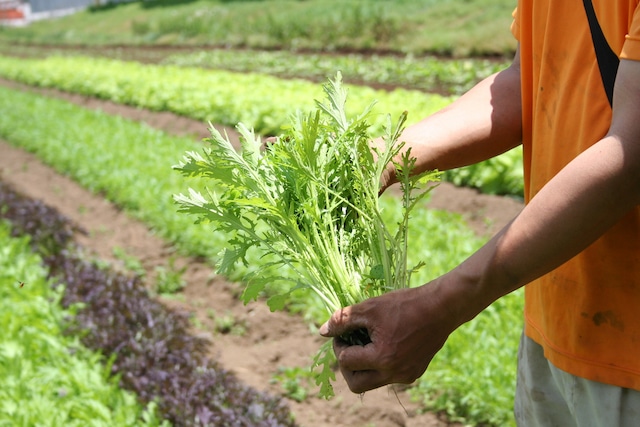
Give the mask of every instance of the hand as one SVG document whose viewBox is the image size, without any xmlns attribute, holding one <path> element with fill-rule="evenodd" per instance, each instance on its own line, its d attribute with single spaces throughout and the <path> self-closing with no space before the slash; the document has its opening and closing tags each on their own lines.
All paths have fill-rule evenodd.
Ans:
<svg viewBox="0 0 640 427">
<path fill-rule="evenodd" d="M 393 383 L 412 383 L 424 373 L 435 354 L 441 349 L 449 335 L 458 325 L 452 313 L 446 307 L 437 285 L 428 284 L 419 288 L 405 289 L 392 292 L 337 311 L 331 317 L 320 329 L 320 335 L 334 338 L 334 350 L 342 373 L 351 391 L 355 393 L 360 393 Z M 340 336 L 359 329 L 364 329 L 368 331 L 371 342 L 365 345 L 350 345 Z"/>
</svg>

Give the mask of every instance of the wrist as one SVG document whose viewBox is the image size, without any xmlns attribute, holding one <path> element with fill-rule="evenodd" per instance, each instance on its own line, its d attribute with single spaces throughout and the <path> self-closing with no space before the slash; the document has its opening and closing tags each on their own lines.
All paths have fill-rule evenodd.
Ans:
<svg viewBox="0 0 640 427">
<path fill-rule="evenodd" d="M 471 259 L 430 283 L 424 286 L 434 286 L 434 294 L 438 298 L 439 302 L 448 312 L 447 316 L 454 322 L 456 328 L 473 319 L 488 306 L 504 294 L 498 291 L 498 281 L 490 278 L 491 276 L 486 268 L 473 268 Z"/>
</svg>

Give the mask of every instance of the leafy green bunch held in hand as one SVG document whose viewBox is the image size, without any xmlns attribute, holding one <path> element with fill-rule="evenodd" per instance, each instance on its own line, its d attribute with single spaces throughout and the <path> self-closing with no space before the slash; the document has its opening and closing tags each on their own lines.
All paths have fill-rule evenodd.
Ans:
<svg viewBox="0 0 640 427">
<path fill-rule="evenodd" d="M 283 309 L 289 293 L 298 289 L 310 289 L 323 301 L 328 313 L 395 289 L 409 287 L 411 273 L 421 266 L 407 267 L 408 223 L 411 211 L 431 188 L 421 188 L 420 181 L 438 179 L 434 172 L 418 177 L 411 174 L 415 161 L 408 151 L 400 155 L 402 144 L 398 139 L 406 119 L 405 112 L 393 126 L 390 117 L 379 148 L 373 146 L 367 119 L 373 105 L 357 117 L 350 120 L 345 113 L 347 93 L 339 73 L 325 85 L 326 103 L 318 102 L 315 112 L 295 114 L 277 142 L 264 146 L 259 138 L 243 124 L 238 124 L 242 147 L 239 152 L 216 130 L 211 128 L 210 146 L 201 153 L 188 152 L 181 163 L 173 167 L 187 176 L 201 177 L 212 184 L 205 195 L 190 188 L 189 195 L 175 195 L 180 211 L 196 215 L 199 221 L 213 223 L 216 228 L 230 234 L 229 247 L 225 248 L 218 269 L 221 274 L 230 274 L 240 262 L 248 266 L 247 252 L 258 249 L 262 262 L 245 274 L 246 288 L 242 297 L 247 302 L 258 297 L 266 290 L 272 295 L 267 302 L 271 310 Z M 401 220 L 391 226 L 383 221 L 379 201 L 381 177 L 393 158 L 401 158 L 395 164 L 402 191 L 403 213 Z M 323 366 L 316 379 L 325 398 L 332 395 L 330 381 L 335 378 L 330 366 L 333 355 L 326 344 L 317 355 L 314 366 Z M 355 343 L 366 344 L 366 333 L 352 338 Z M 273 289 L 286 290 L 272 296 Z"/>
</svg>

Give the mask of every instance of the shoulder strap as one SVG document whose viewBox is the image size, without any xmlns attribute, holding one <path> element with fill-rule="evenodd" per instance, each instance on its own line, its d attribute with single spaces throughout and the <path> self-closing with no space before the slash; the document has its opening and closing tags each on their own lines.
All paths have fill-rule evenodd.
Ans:
<svg viewBox="0 0 640 427">
<path fill-rule="evenodd" d="M 619 59 L 616 53 L 611 48 L 606 40 L 598 21 L 591 0 L 583 0 L 585 10 L 587 15 L 593 43 L 601 76 L 610 106 L 612 103 L 613 93 L 613 89 L 619 63 Z"/>
</svg>

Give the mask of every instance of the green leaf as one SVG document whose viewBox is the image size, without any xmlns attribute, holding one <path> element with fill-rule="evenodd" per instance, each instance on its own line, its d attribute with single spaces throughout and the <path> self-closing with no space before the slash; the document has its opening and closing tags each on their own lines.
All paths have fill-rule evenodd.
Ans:
<svg viewBox="0 0 640 427">
<path fill-rule="evenodd" d="M 246 305 L 249 301 L 257 300 L 260 295 L 264 290 L 265 284 L 262 282 L 256 280 L 248 283 L 244 290 L 242 295 L 242 299 Z"/>
<path fill-rule="evenodd" d="M 316 373 L 315 381 L 316 385 L 320 386 L 319 395 L 322 398 L 329 399 L 335 395 L 331 382 L 335 380 L 335 374 L 332 368 L 332 366 L 335 361 L 335 357 L 332 350 L 332 341 L 328 341 L 323 344 L 321 348 L 314 358 L 312 366 L 312 370 L 314 370 L 318 367 L 321 367 L 320 371 Z"/>
<path fill-rule="evenodd" d="M 378 264 L 371 269 L 370 273 L 370 277 L 373 279 L 380 280 L 384 278 L 384 267 L 382 264 Z"/>
<path fill-rule="evenodd" d="M 288 295 L 275 295 L 270 297 L 267 301 L 267 303 L 271 311 L 279 311 L 283 310 L 288 300 Z"/>
</svg>

